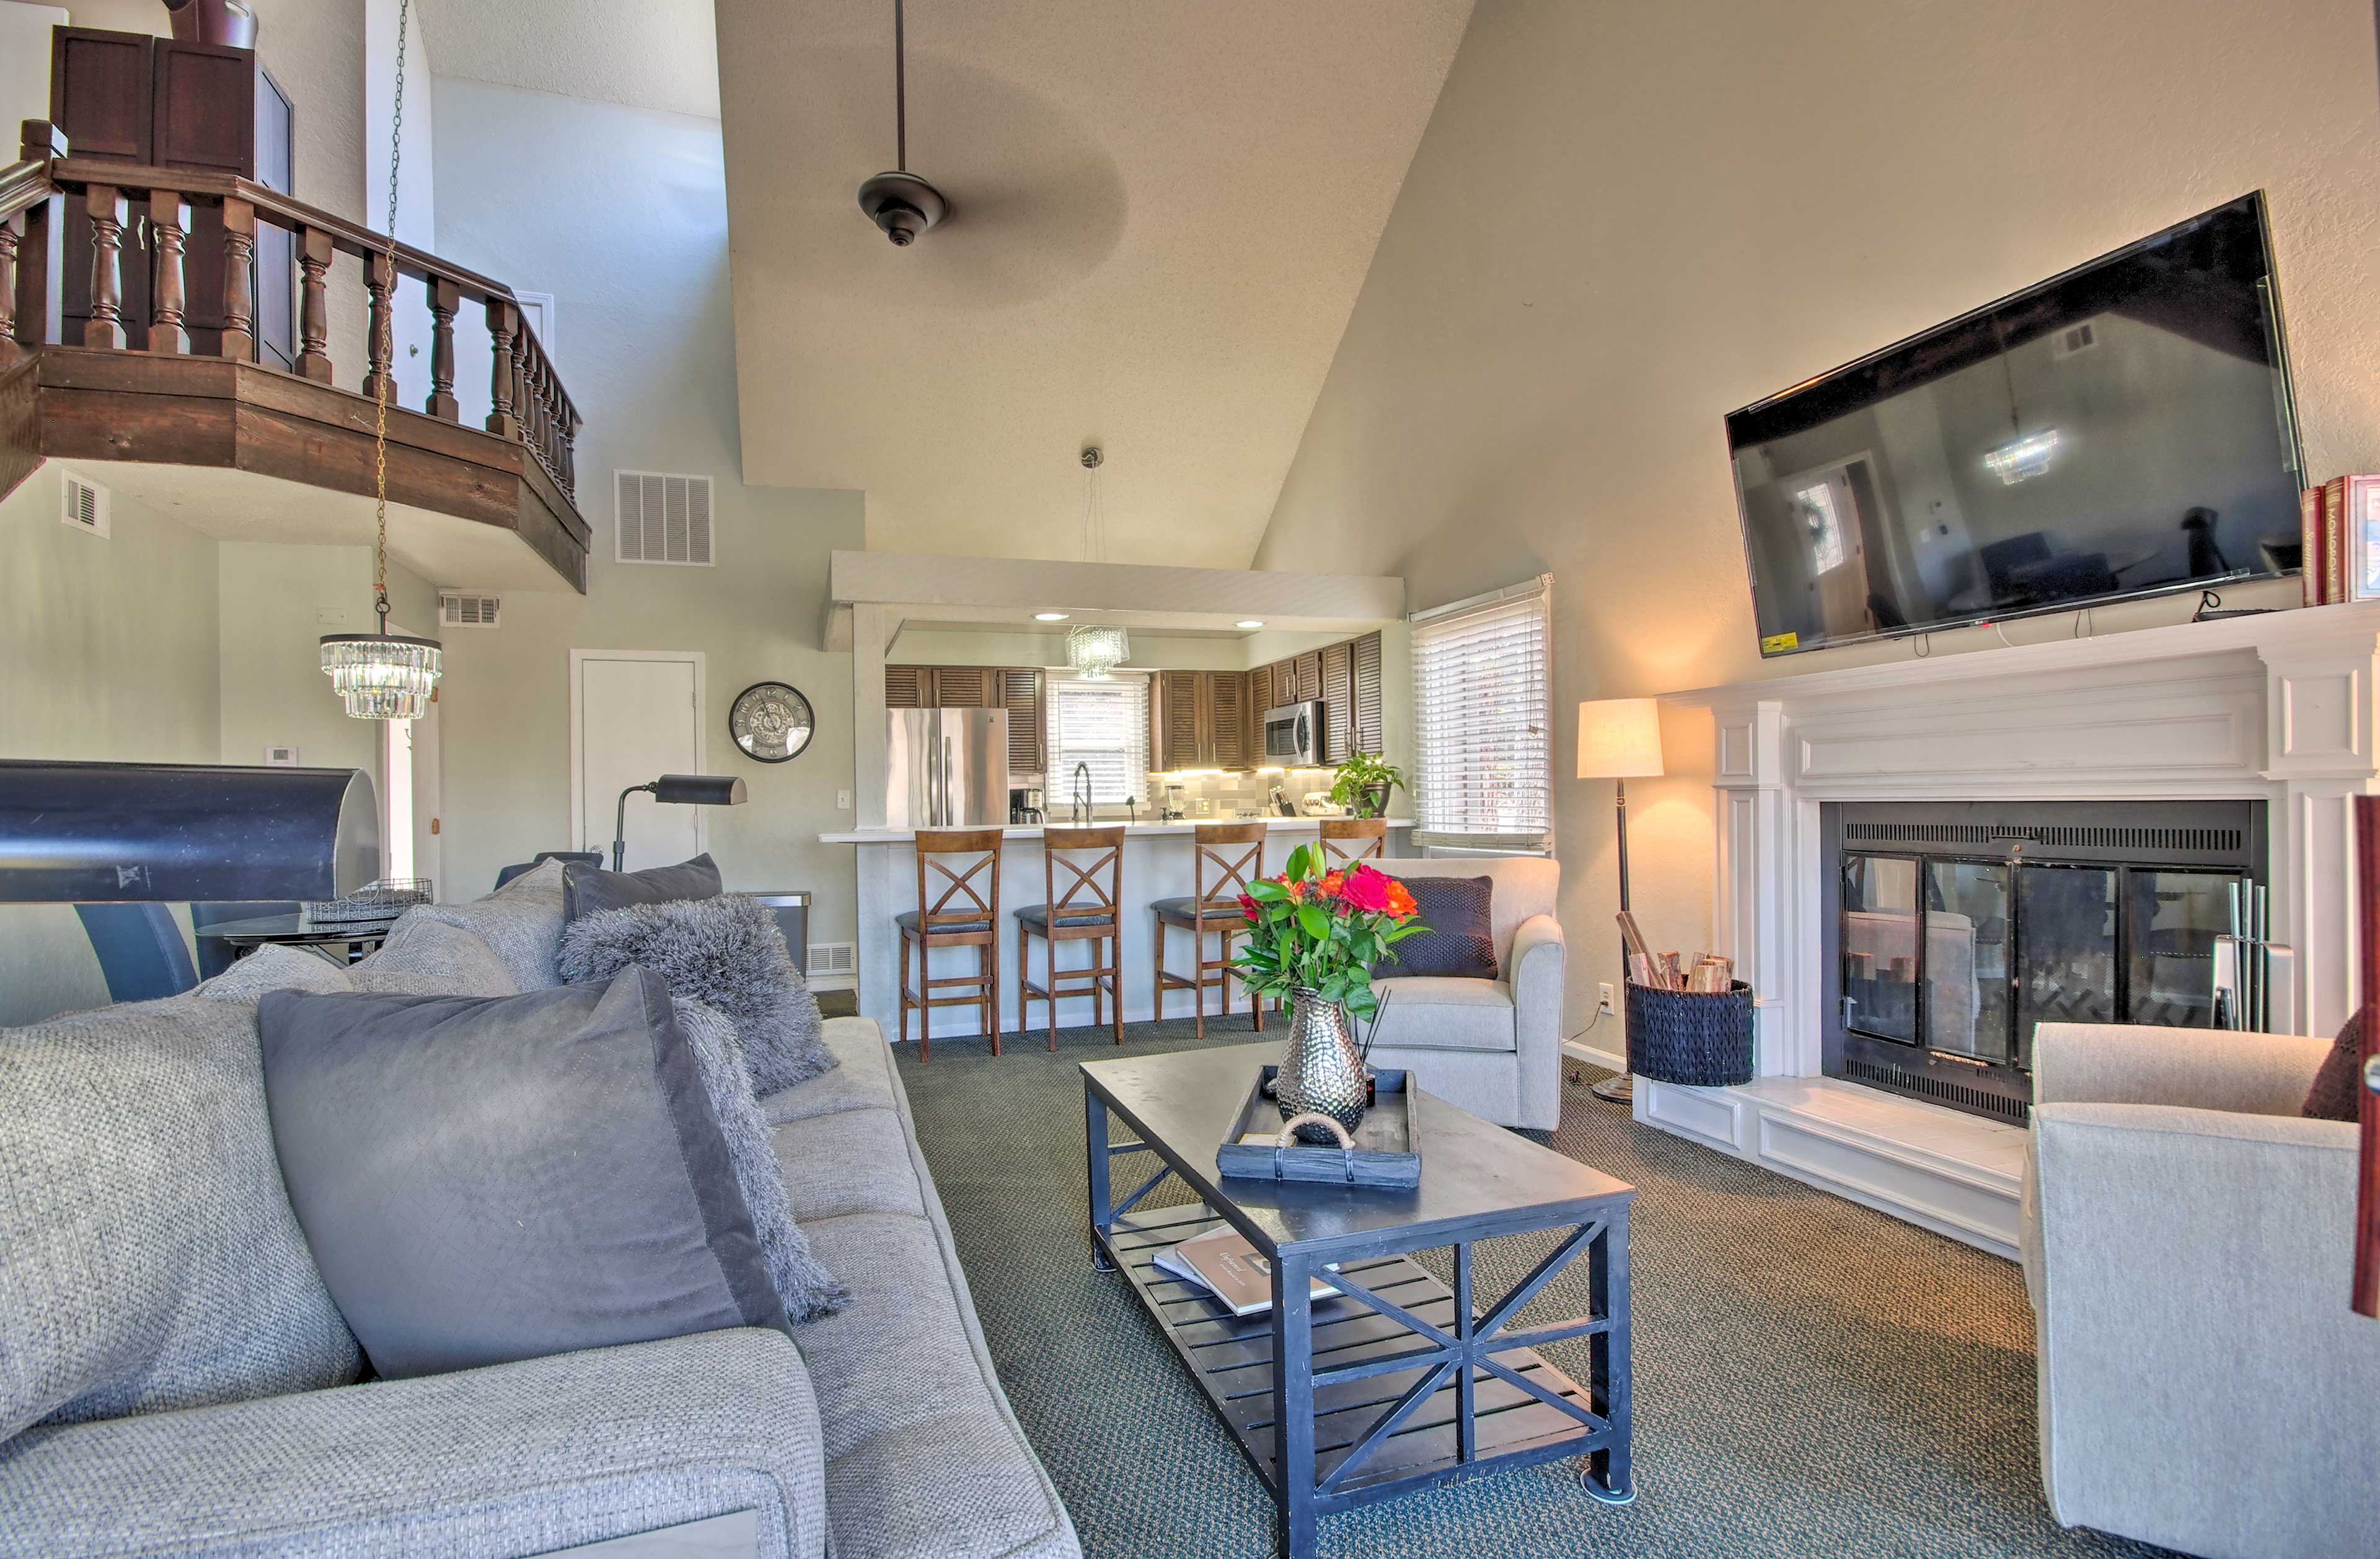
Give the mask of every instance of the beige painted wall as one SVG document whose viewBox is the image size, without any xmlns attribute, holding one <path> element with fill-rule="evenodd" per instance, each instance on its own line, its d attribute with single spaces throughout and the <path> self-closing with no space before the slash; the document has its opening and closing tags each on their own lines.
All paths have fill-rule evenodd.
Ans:
<svg viewBox="0 0 2380 1559">
<path fill-rule="evenodd" d="M 61 467 L 50 462 L 0 504 L 0 756 L 91 761 L 214 761 L 218 744 L 216 542 L 179 523 L 117 494 L 112 505 L 110 539 L 95 538 L 61 524 Z M 73 912 L 62 907 L 0 906 L 0 1026 L 31 1021 L 54 1012 L 105 1004 L 107 998 L 95 958 Z"/>
<path fill-rule="evenodd" d="M 703 734 L 710 770 L 746 777 L 750 804 L 712 813 L 709 840 L 732 888 L 809 888 L 816 895 L 813 941 L 854 940 L 852 847 L 819 845 L 816 834 L 850 823 L 835 795 L 851 785 L 851 655 L 822 649 L 828 553 L 863 544 L 863 498 L 856 493 L 747 487 L 737 480 L 735 388 L 719 125 L 714 121 L 447 79 L 436 88 L 440 251 L 457 262 L 556 296 L 562 328 L 555 356 L 588 423 L 577 447 L 582 508 L 596 530 L 588 595 L 509 593 L 500 628 L 445 630 L 449 673 L 443 691 L 444 871 L 453 894 L 484 890 L 500 866 L 567 843 L 570 796 L 568 653 L 573 647 L 700 651 L 707 656 Z M 614 468 L 712 475 L 717 567 L 617 565 L 611 486 Z M 741 688 L 762 678 L 788 681 L 809 697 L 820 725 L 809 750 L 783 765 L 759 765 L 735 752 L 726 734 L 727 708 Z"/>
<path fill-rule="evenodd" d="M 221 685 L 220 762 L 259 764 L 267 745 L 294 744 L 306 766 L 363 768 L 384 784 L 379 764 L 379 724 L 348 718 L 320 668 L 319 639 L 323 634 L 372 631 L 372 554 L 365 548 L 219 542 L 217 579 L 221 628 L 218 653 Z M 435 592 L 407 570 L 391 565 L 392 628 L 435 637 Z"/>
<path fill-rule="evenodd" d="M 1590 6 L 1561 0 L 1480 0 L 1257 556 L 1257 566 L 1402 572 L 1415 608 L 1553 572 L 1557 824 L 1572 962 L 1571 1028 L 1592 1015 L 1595 980 L 1617 978 L 1610 785 L 1571 780 L 1575 701 L 1907 657 L 1906 641 L 1759 663 L 1720 423 L 1727 411 L 2255 188 L 2269 193 L 2308 461 L 2322 475 L 2380 465 L 2380 134 L 2370 0 L 1991 1 L 1964 7 L 1823 0 L 1790 6 L 1690 0 L 1657 6 Z M 1709 941 L 1712 859 L 1706 721 L 1675 714 L 1665 722 L 1670 778 L 1631 786 L 1634 901 L 1657 945 L 1691 951 Z M 2095 613 L 2099 633 L 2186 617 L 2187 596 Z M 2235 603 L 2289 603 L 2297 586 L 2287 582 L 2228 592 Z M 1937 654 L 1998 645 L 1987 628 L 1935 637 Z M 2013 640 L 2068 634 L 2071 617 L 2012 625 Z"/>
</svg>

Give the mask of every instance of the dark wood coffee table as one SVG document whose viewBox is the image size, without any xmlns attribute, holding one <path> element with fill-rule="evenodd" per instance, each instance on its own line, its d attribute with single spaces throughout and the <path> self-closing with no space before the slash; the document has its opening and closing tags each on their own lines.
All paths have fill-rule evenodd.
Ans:
<svg viewBox="0 0 2380 1559">
<path fill-rule="evenodd" d="M 1099 1267 L 1122 1270 L 1276 1500 L 1279 1551 L 1287 1559 L 1312 1559 L 1318 1516 L 1507 1468 L 1567 1456 L 1588 1457 L 1586 1493 L 1610 1504 L 1631 1500 L 1629 1302 L 1626 1235 L 1633 1188 L 1436 1099 L 1428 1101 L 1421 1184 L 1410 1192 L 1221 1178 L 1214 1154 L 1272 1047 L 1246 1045 L 1084 1064 L 1089 1217 Z M 1229 1223 L 1271 1260 L 1274 1303 L 1270 1313 L 1244 1319 L 1152 1264 L 1157 1251 L 1220 1223 Z M 1473 1246 L 1481 1240 L 1559 1228 L 1569 1232 L 1514 1289 L 1483 1309 L 1474 1302 Z M 1590 1315 L 1551 1324 L 1514 1328 L 1516 1313 L 1580 1253 L 1587 1255 Z M 1120 1202 L 1111 1196 L 1111 1162 L 1135 1153 L 1154 1153 L 1161 1166 Z M 1585 1337 L 1591 1365 L 1583 1386 L 1539 1357 L 1539 1346 Z M 1168 1176 L 1180 1176 L 1200 1203 L 1133 1212 Z M 1407 1253 L 1451 1246 L 1452 1288 L 1430 1275 Z M 1308 1280 L 1329 1263 L 1341 1296 L 1309 1302 Z M 1129 1126 L 1133 1140 L 1109 1143 L 1111 1113 Z"/>
</svg>

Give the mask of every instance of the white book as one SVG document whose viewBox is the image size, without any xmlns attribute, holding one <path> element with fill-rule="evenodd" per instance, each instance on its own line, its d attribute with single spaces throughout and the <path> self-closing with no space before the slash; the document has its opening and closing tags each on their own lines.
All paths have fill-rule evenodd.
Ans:
<svg viewBox="0 0 2380 1559">
<path fill-rule="evenodd" d="M 1271 1270 L 1269 1259 L 1256 1252 L 1251 1243 L 1227 1224 L 1221 1224 L 1178 1245 L 1160 1251 L 1152 1260 L 1160 1269 L 1202 1289 L 1239 1317 L 1262 1313 L 1271 1309 Z M 1310 1280 L 1309 1295 L 1316 1299 L 1336 1296 L 1340 1290 L 1318 1277 Z"/>
</svg>

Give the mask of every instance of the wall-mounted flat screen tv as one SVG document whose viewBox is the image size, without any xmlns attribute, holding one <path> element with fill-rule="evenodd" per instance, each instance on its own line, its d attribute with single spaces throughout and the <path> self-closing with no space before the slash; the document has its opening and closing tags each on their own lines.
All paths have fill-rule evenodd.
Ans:
<svg viewBox="0 0 2380 1559">
<path fill-rule="evenodd" d="M 2250 195 L 1731 414 L 1726 421 L 1762 653 L 1775 655 L 2288 573 L 2299 567 L 2301 464 L 2262 193 Z"/>
</svg>

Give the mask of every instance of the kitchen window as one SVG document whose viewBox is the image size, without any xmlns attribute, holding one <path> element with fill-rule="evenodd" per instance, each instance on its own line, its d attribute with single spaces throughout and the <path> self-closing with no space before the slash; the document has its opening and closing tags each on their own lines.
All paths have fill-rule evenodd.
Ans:
<svg viewBox="0 0 2380 1559">
<path fill-rule="evenodd" d="M 1136 804 L 1146 800 L 1149 725 L 1148 677 L 1122 671 L 1097 681 L 1052 671 L 1048 673 L 1047 769 L 1044 780 L 1044 808 L 1053 821 L 1062 817 L 1073 798 L 1076 764 L 1087 766 L 1094 805 L 1120 806 L 1128 798 Z"/>
<path fill-rule="evenodd" d="M 1544 853 L 1551 847 L 1548 620 L 1550 576 L 1415 615 L 1412 619 L 1415 688 L 1417 845 Z"/>
</svg>

